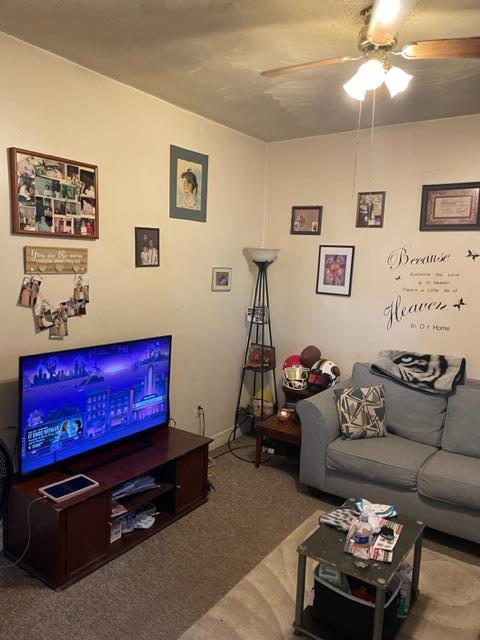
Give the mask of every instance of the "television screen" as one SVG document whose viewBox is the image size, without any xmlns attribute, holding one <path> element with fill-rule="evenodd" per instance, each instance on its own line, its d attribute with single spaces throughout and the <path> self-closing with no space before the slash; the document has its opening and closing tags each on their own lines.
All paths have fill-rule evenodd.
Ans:
<svg viewBox="0 0 480 640">
<path fill-rule="evenodd" d="M 159 337 L 30 356 L 20 358 L 19 390 L 20 396 L 20 474 L 25 475 L 154 427 L 167 425 L 169 420 L 169 387 L 171 352 L 171 336 Z"/>
</svg>

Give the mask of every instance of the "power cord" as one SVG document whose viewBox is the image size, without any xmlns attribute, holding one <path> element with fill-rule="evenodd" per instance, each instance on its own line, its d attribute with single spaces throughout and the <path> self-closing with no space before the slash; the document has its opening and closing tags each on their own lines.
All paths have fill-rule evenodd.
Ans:
<svg viewBox="0 0 480 640">
<path fill-rule="evenodd" d="M 32 528 L 30 514 L 32 506 L 37 502 L 47 499 L 46 495 L 33 500 L 29 504 L 27 508 L 27 518 L 28 534 L 26 547 L 20 556 L 15 562 L 11 562 L 7 565 L 0 565 L 0 569 L 5 569 L 10 568 L 17 565 L 25 556 L 30 546 L 31 542 Z"/>
<path fill-rule="evenodd" d="M 256 444 L 241 445 L 233 448 L 231 443 L 233 435 L 237 429 L 243 425 L 250 417 L 251 419 L 251 414 L 245 413 L 243 420 L 232 429 L 229 435 L 227 442 L 227 450 L 213 457 L 213 461 L 224 455 L 228 453 L 232 454 L 234 457 L 247 463 L 256 464 L 255 460 L 248 459 L 241 456 L 234 452 L 238 450 L 247 448 L 256 447 Z M 271 455 L 259 461 L 261 465 L 267 462 L 271 459 Z"/>
<path fill-rule="evenodd" d="M 205 410 L 201 405 L 197 405 L 197 416 L 199 421 L 200 427 L 200 434 L 205 437 L 206 429 L 206 423 Z M 215 460 L 209 456 L 208 459 L 208 468 L 212 467 L 215 463 Z"/>
</svg>

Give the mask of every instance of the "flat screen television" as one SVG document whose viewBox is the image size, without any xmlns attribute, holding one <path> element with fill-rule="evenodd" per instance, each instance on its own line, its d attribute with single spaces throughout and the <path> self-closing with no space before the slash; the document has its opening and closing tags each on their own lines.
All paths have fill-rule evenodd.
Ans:
<svg viewBox="0 0 480 640">
<path fill-rule="evenodd" d="M 172 336 L 164 336 L 20 357 L 19 362 L 19 439 L 19 472 L 22 477 L 51 467 L 65 461 L 151 429 L 169 425 L 169 390 Z"/>
</svg>

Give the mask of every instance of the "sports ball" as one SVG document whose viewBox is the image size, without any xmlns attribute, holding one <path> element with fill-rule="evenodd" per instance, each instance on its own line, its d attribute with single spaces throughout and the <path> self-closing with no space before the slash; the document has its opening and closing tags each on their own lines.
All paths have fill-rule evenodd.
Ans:
<svg viewBox="0 0 480 640">
<path fill-rule="evenodd" d="M 300 355 L 301 364 L 309 369 L 312 368 L 313 364 L 318 361 L 321 357 L 321 352 L 317 347 L 313 345 L 309 345 L 303 349 Z"/>
</svg>

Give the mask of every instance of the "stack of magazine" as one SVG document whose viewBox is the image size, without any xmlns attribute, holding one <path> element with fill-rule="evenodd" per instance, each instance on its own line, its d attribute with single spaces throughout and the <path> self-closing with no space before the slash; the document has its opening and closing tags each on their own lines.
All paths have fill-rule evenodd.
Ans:
<svg viewBox="0 0 480 640">
<path fill-rule="evenodd" d="M 400 523 L 395 523 L 383 518 L 379 519 L 379 527 L 386 526 L 390 527 L 393 531 L 393 540 L 388 540 L 379 535 L 376 538 L 371 547 L 370 558 L 373 560 L 379 561 L 387 563 L 391 563 L 393 558 L 393 550 L 398 540 L 404 525 Z M 357 522 L 355 518 L 352 522 L 346 537 L 346 541 L 344 549 L 346 553 L 352 553 L 354 544 L 354 533 Z"/>
</svg>

